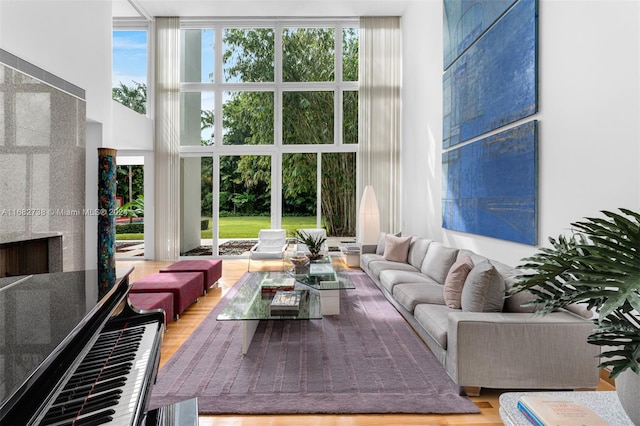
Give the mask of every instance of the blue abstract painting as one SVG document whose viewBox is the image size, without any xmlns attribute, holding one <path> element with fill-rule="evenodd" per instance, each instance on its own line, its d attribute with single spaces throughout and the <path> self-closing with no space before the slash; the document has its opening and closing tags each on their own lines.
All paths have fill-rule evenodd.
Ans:
<svg viewBox="0 0 640 426">
<path fill-rule="evenodd" d="M 481 235 L 532 245 L 537 244 L 537 121 L 534 120 L 491 136 L 443 153 L 442 165 L 443 181 L 443 228 Z"/>
<path fill-rule="evenodd" d="M 444 74 L 443 81 L 443 145 L 445 149 L 531 115 L 537 111 L 537 0 L 520 0 L 494 24 L 477 42 L 470 46 Z"/>
<path fill-rule="evenodd" d="M 443 16 L 444 24 L 444 44 L 443 55 L 444 69 L 447 69 L 458 57 L 463 52 L 503 14 L 516 0 L 444 0 L 443 4 L 444 10 Z"/>
</svg>

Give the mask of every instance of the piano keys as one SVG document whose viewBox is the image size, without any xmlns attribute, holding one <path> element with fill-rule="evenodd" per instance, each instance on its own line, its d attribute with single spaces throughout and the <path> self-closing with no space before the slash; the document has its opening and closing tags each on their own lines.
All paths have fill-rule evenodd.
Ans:
<svg viewBox="0 0 640 426">
<path fill-rule="evenodd" d="M 20 278 L 0 279 L 0 347 L 4 356 L 0 358 L 0 425 L 139 425 L 168 421 L 158 416 L 186 410 L 196 410 L 188 415 L 182 414 L 181 418 L 189 418 L 189 424 L 197 424 L 197 402 L 189 401 L 179 409 L 169 408 L 146 414 L 145 409 L 158 368 L 161 342 L 165 323 L 163 311 L 139 311 L 129 304 L 128 299 L 130 270 L 127 270 L 105 297 L 97 301 L 97 273 L 89 271 L 34 275 Z"/>
</svg>

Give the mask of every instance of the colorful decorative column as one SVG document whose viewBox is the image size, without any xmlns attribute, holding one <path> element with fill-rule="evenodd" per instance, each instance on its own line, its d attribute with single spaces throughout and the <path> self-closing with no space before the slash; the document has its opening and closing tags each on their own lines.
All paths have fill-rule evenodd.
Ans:
<svg viewBox="0 0 640 426">
<path fill-rule="evenodd" d="M 115 229 L 116 189 L 116 156 L 117 150 L 109 148 L 98 148 L 99 165 L 98 170 L 98 282 L 99 298 L 101 298 L 112 288 L 116 281 L 115 270 Z"/>
</svg>

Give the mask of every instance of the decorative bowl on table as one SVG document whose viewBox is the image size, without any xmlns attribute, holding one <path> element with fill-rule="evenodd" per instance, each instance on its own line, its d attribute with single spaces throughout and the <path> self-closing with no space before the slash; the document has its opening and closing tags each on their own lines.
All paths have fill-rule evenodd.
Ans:
<svg viewBox="0 0 640 426">
<path fill-rule="evenodd" d="M 296 266 L 302 266 L 306 265 L 309 261 L 308 257 L 306 256 L 295 256 L 290 258 L 291 263 Z"/>
</svg>

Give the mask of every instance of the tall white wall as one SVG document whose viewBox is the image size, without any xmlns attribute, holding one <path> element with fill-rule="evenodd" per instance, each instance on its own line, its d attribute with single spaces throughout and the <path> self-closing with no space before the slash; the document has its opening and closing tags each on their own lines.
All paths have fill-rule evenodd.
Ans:
<svg viewBox="0 0 640 426">
<path fill-rule="evenodd" d="M 598 216 L 600 210 L 615 210 L 621 206 L 640 211 L 640 2 L 619 0 L 588 1 L 539 0 L 539 121 L 539 245 L 548 245 L 548 238 L 566 232 L 570 223 L 586 216 Z M 429 236 L 457 247 L 468 248 L 513 265 L 535 251 L 536 247 L 442 229 L 441 199 L 442 77 L 442 2 L 433 2 L 414 2 L 403 17 L 404 42 L 403 123 L 403 180 L 412 184 L 403 190 L 403 232 Z"/>
<path fill-rule="evenodd" d="M 599 210 L 623 207 L 640 210 L 640 0 L 539 0 L 539 178 L 539 244 L 545 245 L 548 237 L 564 232 L 570 223 L 585 216 L 597 215 Z M 402 190 L 403 232 L 425 235 L 459 247 L 469 248 L 511 264 L 535 252 L 535 247 L 442 229 L 441 205 L 442 73 L 442 0 L 389 1 L 385 2 L 341 2 L 335 13 L 355 15 L 402 14 L 403 40 L 403 82 L 402 163 L 405 186 Z M 62 0 L 54 1 L 0 0 L 0 47 L 87 90 L 87 117 L 102 124 L 102 138 L 87 141 L 87 153 L 91 156 L 99 144 L 112 147 L 111 86 L 111 3 L 105 0 Z M 296 2 L 295 16 L 314 15 L 313 2 Z M 237 16 L 250 14 L 246 10 L 234 9 L 227 14 Z M 95 168 L 87 168 L 87 174 L 97 174 L 97 159 Z M 86 191 L 96 191 L 92 183 Z M 225 7 L 231 8 L 234 2 L 226 2 Z"/>
<path fill-rule="evenodd" d="M 113 143 L 109 146 L 122 151 L 153 151 L 153 121 L 148 117 L 138 113 L 123 105 L 115 101 L 111 101 L 113 129 L 112 128 Z"/>
</svg>

